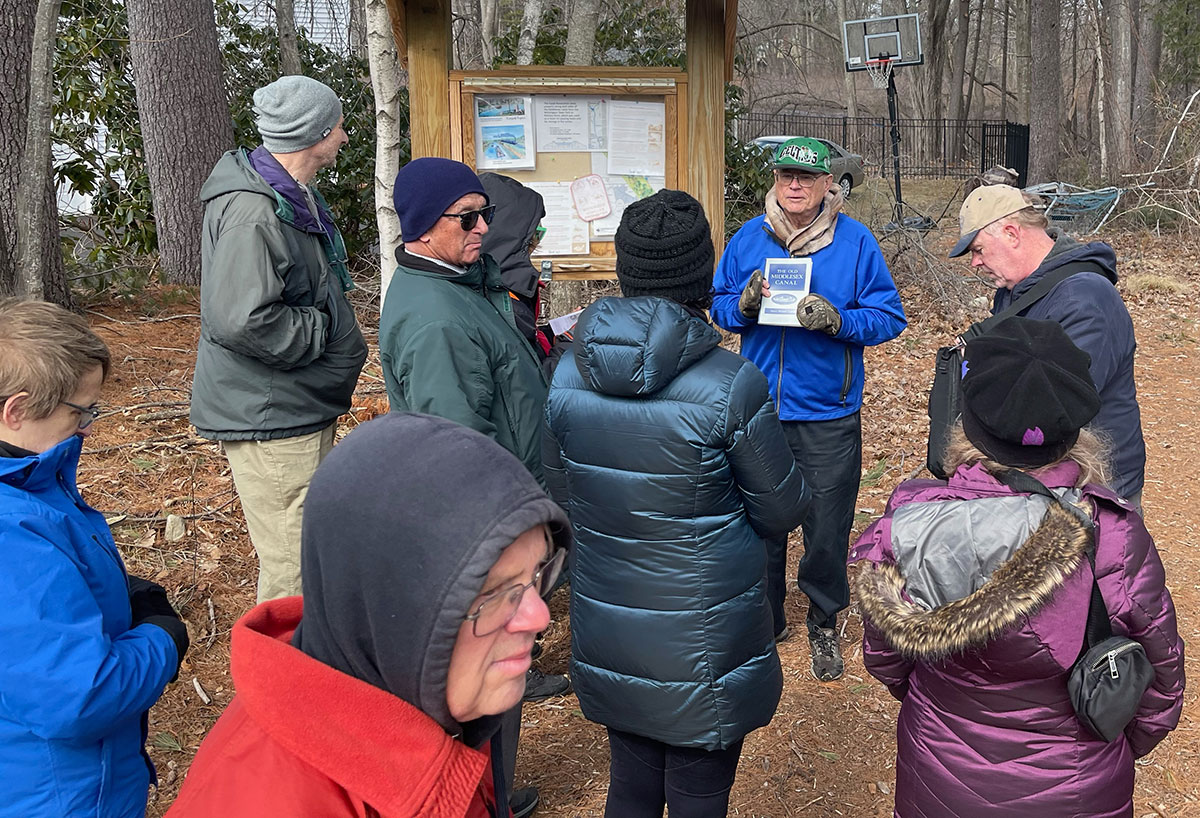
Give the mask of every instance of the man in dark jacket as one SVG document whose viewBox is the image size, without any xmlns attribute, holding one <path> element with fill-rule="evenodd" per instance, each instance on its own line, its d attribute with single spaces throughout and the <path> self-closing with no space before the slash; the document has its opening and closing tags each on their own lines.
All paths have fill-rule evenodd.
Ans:
<svg viewBox="0 0 1200 818">
<path fill-rule="evenodd" d="M 258 601 L 300 594 L 300 527 L 303 504 L 310 477 L 333 444 L 336 419 L 350 408 L 352 394 L 368 350 L 345 292 L 353 287 L 347 270 L 345 246 L 324 199 L 310 184 L 318 171 L 333 164 L 347 137 L 342 127 L 341 103 L 334 92 L 320 82 L 303 76 L 286 76 L 254 92 L 256 124 L 264 143 L 253 151 L 233 150 L 222 156 L 200 193 L 205 205 L 202 240 L 201 331 L 192 393 L 191 420 L 201 436 L 223 443 L 260 565 Z"/>
<path fill-rule="evenodd" d="M 1022 313 L 1025 317 L 1056 321 L 1075 344 L 1090 355 L 1090 373 L 1102 400 L 1093 424 L 1111 439 L 1113 447 L 1113 489 L 1140 509 L 1144 475 L 1145 453 L 1133 369 L 1136 342 L 1131 318 L 1115 285 L 1117 279 L 1115 254 L 1110 246 L 1100 241 L 1081 244 L 1065 234 L 1049 229 L 1046 216 L 1034 208 L 1033 198 L 1008 185 L 988 185 L 977 188 L 966 198 L 960 212 L 960 239 L 950 254 L 953 258 L 971 253 L 971 266 L 988 276 L 997 288 L 992 309 L 993 314 L 1001 312 L 1050 273 L 1072 262 L 1087 262 L 1093 269 L 1072 274 Z"/>
<path fill-rule="evenodd" d="M 494 258 L 482 252 L 482 241 L 495 212 L 477 175 L 463 163 L 441 158 L 418 158 L 401 169 L 395 179 L 394 201 L 401 224 L 404 245 L 396 252 L 398 264 L 388 289 L 380 324 L 380 354 L 391 410 L 418 412 L 440 416 L 485 434 L 518 457 L 540 484 L 544 484 L 541 462 L 540 421 L 548 385 L 535 352 L 517 328 L 511 299 Z M 507 713 L 501 735 L 506 783 L 512 783 L 520 721 L 520 706 Z M 537 801 L 536 788 L 523 788 L 513 793 L 513 812 L 519 817 L 531 813 Z M 565 681 L 550 676 L 559 692 L 566 689 Z"/>
<path fill-rule="evenodd" d="M 548 385 L 535 353 L 517 328 L 512 303 L 495 258 L 482 252 L 482 242 L 495 211 L 477 175 L 463 163 L 441 158 L 421 158 L 407 164 L 396 176 L 394 197 L 404 244 L 397 252 L 398 265 L 388 290 L 380 326 L 380 353 L 391 410 L 416 411 L 444 417 L 490 436 L 522 460 L 539 482 L 543 482 L 540 452 L 540 419 Z"/>
<path fill-rule="evenodd" d="M 664 801 L 671 816 L 724 817 L 744 736 L 771 721 L 783 686 L 768 591 L 766 538 L 783 535 L 803 519 L 810 499 L 805 479 L 793 457 L 762 373 L 751 362 L 719 346 L 721 336 L 707 321 L 714 257 L 708 224 L 699 202 L 682 191 L 664 190 L 627 208 L 615 237 L 617 275 L 625 298 L 601 298 L 580 316 L 574 345 L 557 368 L 547 407 L 546 472 L 553 496 L 567 508 L 578 539 L 572 558 L 572 675 L 584 715 L 608 727 L 612 758 L 606 817 L 661 815 Z"/>
</svg>

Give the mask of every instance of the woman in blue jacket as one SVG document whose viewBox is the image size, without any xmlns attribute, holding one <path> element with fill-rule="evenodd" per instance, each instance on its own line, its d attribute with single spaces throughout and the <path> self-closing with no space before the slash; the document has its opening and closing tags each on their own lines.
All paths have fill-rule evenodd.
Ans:
<svg viewBox="0 0 1200 818">
<path fill-rule="evenodd" d="M 76 489 L 76 474 L 82 443 L 99 411 L 97 401 L 110 364 L 109 351 L 81 318 L 47 302 L 0 300 L 0 538 L 5 555 L 0 564 L 0 790 L 0 815 L 24 818 L 136 818 L 144 815 L 153 768 L 143 749 L 147 711 L 176 673 L 187 644 L 187 632 L 159 585 L 128 577 L 104 517 L 86 504 Z"/>
<path fill-rule="evenodd" d="M 558 366 L 547 404 L 546 475 L 554 498 L 567 508 L 578 539 L 571 565 L 572 678 L 585 716 L 608 727 L 611 759 L 606 817 L 661 818 L 665 804 L 672 816 L 725 816 L 744 736 L 771 721 L 780 697 L 782 678 L 767 595 L 765 538 L 787 532 L 802 521 L 810 495 L 790 451 L 762 373 L 748 361 L 719 346 L 720 334 L 707 323 L 714 255 L 708 224 L 699 202 L 681 191 L 664 190 L 627 208 L 616 235 L 617 275 L 625 298 L 601 298 L 578 320 L 575 345 Z"/>
</svg>

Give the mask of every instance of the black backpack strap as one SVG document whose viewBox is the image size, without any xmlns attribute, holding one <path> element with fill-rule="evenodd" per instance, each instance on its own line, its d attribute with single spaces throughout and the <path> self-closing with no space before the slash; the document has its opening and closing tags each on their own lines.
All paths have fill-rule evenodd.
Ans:
<svg viewBox="0 0 1200 818">
<path fill-rule="evenodd" d="M 1051 271 L 1045 275 L 1023 295 L 999 313 L 972 325 L 963 337 L 973 337 L 987 331 L 991 326 L 1008 317 L 1020 314 L 1032 306 L 1060 283 L 1074 274 L 1084 272 L 1103 272 L 1095 261 L 1076 261 L 1064 265 Z"/>
<path fill-rule="evenodd" d="M 1091 536 L 1085 553 L 1089 562 L 1093 578 L 1085 631 L 1085 638 L 1080 651 L 1080 657 L 1091 647 L 1101 643 L 1112 635 L 1111 625 L 1107 608 L 1098 585 L 1095 562 L 1095 542 L 1094 531 Z M 1056 503 L 1065 507 L 1066 503 L 1046 487 L 1040 480 L 1025 472 L 1015 469 L 1007 469 L 992 474 L 997 480 L 1016 491 L 1046 496 Z"/>
</svg>

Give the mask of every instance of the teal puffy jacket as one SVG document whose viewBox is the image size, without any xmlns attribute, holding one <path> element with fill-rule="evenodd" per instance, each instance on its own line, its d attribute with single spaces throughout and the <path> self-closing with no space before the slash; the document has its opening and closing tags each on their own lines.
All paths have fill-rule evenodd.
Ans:
<svg viewBox="0 0 1200 818">
<path fill-rule="evenodd" d="M 577 538 L 571 565 L 572 677 L 584 715 L 595 722 L 677 746 L 723 749 L 771 720 L 781 695 L 782 677 L 766 594 L 764 538 L 788 532 L 802 521 L 810 495 L 789 448 L 761 372 L 742 357 L 720 348 L 718 332 L 671 301 L 652 297 L 600 299 L 583 313 L 577 326 L 575 345 L 558 366 L 547 403 L 546 474 L 553 497 L 568 510 Z"/>
</svg>

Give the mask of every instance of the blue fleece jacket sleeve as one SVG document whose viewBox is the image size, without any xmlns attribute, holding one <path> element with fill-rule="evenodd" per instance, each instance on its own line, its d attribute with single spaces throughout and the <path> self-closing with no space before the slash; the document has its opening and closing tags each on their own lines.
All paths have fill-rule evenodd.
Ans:
<svg viewBox="0 0 1200 818">
<path fill-rule="evenodd" d="M 867 233 L 860 240 L 858 263 L 855 268 L 855 302 L 839 307 L 843 324 L 835 338 L 864 346 L 877 345 L 895 338 L 905 329 L 907 322 L 899 295 L 877 242 Z"/>
<path fill-rule="evenodd" d="M 78 563 L 55 543 L 63 536 L 49 519 L 20 515 L 0 516 L 0 538 L 10 556 L 0 566 L 0 598 L 5 601 L 0 617 L 0 705 L 0 717 L 23 725 L 40 738 L 94 741 L 108 733 L 114 725 L 144 713 L 157 700 L 178 666 L 176 646 L 166 631 L 152 625 L 141 625 L 111 639 L 104 631 L 102 611 Z"/>
<path fill-rule="evenodd" d="M 713 320 L 717 325 L 730 332 L 740 332 L 758 323 L 745 318 L 737 308 L 740 296 L 755 269 L 759 269 L 763 263 L 761 259 L 745 259 L 741 257 L 746 243 L 743 228 L 731 238 L 718 264 L 714 277 L 713 288 L 714 294 L 710 314 Z"/>
</svg>

